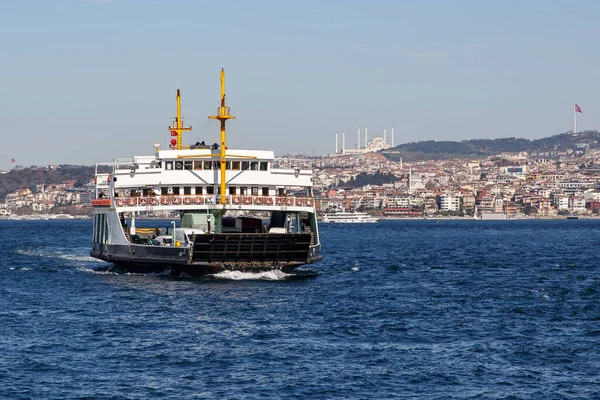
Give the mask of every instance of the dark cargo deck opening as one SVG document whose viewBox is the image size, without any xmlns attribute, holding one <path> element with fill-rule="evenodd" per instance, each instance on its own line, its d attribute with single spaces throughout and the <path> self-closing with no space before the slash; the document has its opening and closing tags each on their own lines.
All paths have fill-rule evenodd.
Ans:
<svg viewBox="0 0 600 400">
<path fill-rule="evenodd" d="M 250 262 L 255 261 L 274 262 L 290 262 L 294 261 L 307 262 L 311 237 L 310 233 L 279 234 L 267 233 L 227 233 L 217 235 L 213 234 L 197 235 L 194 238 L 192 261 L 197 262 L 203 261 L 208 262 Z"/>
</svg>

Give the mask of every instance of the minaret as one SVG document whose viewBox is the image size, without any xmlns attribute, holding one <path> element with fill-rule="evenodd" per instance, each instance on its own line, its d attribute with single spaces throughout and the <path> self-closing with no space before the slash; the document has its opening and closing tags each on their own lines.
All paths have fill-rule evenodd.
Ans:
<svg viewBox="0 0 600 400">
<path fill-rule="evenodd" d="M 366 126 L 365 129 L 365 141 L 364 148 L 367 149 L 368 145 L 368 130 Z"/>
<path fill-rule="evenodd" d="M 335 138 L 335 154 L 338 154 L 338 134 L 336 131 Z"/>
<path fill-rule="evenodd" d="M 387 144 L 387 130 L 385 126 L 384 128 L 383 135 L 384 143 Z"/>
<path fill-rule="evenodd" d="M 391 131 L 391 146 L 394 147 L 394 126 L 392 126 Z"/>
<path fill-rule="evenodd" d="M 358 129 L 358 134 L 357 149 L 358 151 L 360 148 L 360 126 Z"/>
<path fill-rule="evenodd" d="M 409 193 L 413 192 L 412 191 L 411 185 L 412 181 L 412 167 L 409 167 L 409 179 L 408 177 L 409 182 L 407 183 L 409 183 L 408 188 Z"/>
<path fill-rule="evenodd" d="M 345 133 L 343 130 L 342 135 L 342 154 L 345 154 Z"/>
<path fill-rule="evenodd" d="M 226 141 L 226 135 L 225 122 L 229 119 L 236 118 L 230 114 L 230 107 L 227 107 L 225 103 L 226 96 L 225 91 L 225 74 L 223 68 L 220 75 L 221 91 L 221 104 L 217 111 L 218 111 L 216 116 L 209 116 L 209 119 L 216 119 L 220 121 L 221 134 L 220 137 L 221 144 L 220 145 L 220 187 L 221 191 L 220 196 L 220 204 L 227 204 L 226 191 L 226 148 L 227 150 Z"/>
</svg>

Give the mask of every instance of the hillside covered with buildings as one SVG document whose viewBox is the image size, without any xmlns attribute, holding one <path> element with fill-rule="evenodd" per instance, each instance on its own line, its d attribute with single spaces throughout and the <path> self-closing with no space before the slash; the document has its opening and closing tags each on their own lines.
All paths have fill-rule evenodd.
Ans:
<svg viewBox="0 0 600 400">
<path fill-rule="evenodd" d="M 577 134 L 568 133 L 536 141 L 521 139 L 497 139 L 493 141 L 469 141 L 470 155 L 463 155 L 466 144 L 461 142 L 413 145 L 408 144 L 371 152 L 353 152 L 322 157 L 305 157 L 300 161 L 313 167 L 316 202 L 319 211 L 324 212 L 359 210 L 391 218 L 453 216 L 473 217 L 488 214 L 502 215 L 508 218 L 531 217 L 555 217 L 565 215 L 594 216 L 600 213 L 600 135 L 596 130 Z M 23 214 L 66 212 L 72 214 L 91 214 L 91 202 L 94 184 L 94 166 L 42 166 L 19 167 L 0 173 L 0 216 Z M 418 149 L 419 153 L 437 155 L 425 160 L 409 160 L 403 148 Z M 445 154 L 443 159 L 436 158 L 438 154 Z M 285 158 L 276 162 L 286 162 Z"/>
</svg>

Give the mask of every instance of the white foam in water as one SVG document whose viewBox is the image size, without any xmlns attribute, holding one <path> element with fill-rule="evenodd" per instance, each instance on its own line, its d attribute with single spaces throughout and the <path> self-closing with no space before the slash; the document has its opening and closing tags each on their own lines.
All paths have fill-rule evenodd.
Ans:
<svg viewBox="0 0 600 400">
<path fill-rule="evenodd" d="M 269 271 L 253 273 L 248 272 L 234 271 L 224 271 L 214 275 L 213 276 L 220 279 L 237 280 L 283 280 L 288 278 L 290 276 L 278 270 L 272 270 L 274 271 Z"/>
</svg>

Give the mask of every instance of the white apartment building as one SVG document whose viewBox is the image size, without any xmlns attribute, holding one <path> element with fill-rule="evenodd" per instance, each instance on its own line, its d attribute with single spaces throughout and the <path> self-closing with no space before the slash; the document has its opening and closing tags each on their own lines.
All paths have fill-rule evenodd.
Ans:
<svg viewBox="0 0 600 400">
<path fill-rule="evenodd" d="M 569 210 L 570 203 L 570 199 L 569 196 L 559 195 L 554 197 L 555 208 L 559 210 Z"/>
<path fill-rule="evenodd" d="M 457 194 L 442 194 L 440 197 L 440 211 L 460 211 L 460 196 Z"/>
</svg>

